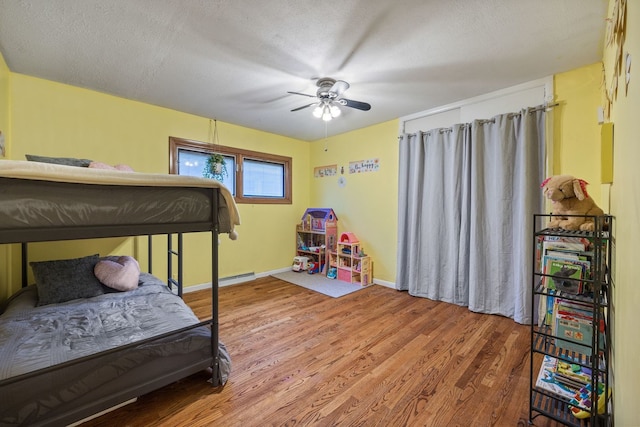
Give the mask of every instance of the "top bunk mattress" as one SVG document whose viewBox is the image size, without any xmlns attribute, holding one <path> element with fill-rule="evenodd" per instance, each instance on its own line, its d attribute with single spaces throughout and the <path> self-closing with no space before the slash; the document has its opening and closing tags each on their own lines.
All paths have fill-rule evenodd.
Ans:
<svg viewBox="0 0 640 427">
<path fill-rule="evenodd" d="M 25 161 L 1 160 L 0 165 L 0 243 L 78 238 L 108 237 L 176 232 L 209 231 L 217 227 L 218 232 L 235 237 L 234 226 L 240 224 L 239 214 L 231 192 L 217 180 L 203 178 L 164 174 L 152 174 L 98 169 Z"/>
</svg>

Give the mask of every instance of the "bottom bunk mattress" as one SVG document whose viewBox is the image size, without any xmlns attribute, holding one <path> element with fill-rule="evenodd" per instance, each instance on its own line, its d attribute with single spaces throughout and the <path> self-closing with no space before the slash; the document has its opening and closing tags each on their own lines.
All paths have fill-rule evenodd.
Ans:
<svg viewBox="0 0 640 427">
<path fill-rule="evenodd" d="M 10 299 L 0 318 L 0 425 L 65 424 L 87 416 L 163 386 L 214 365 L 210 325 L 204 325 L 173 333 L 171 332 L 201 323 L 189 307 L 162 282 L 150 274 L 141 273 L 139 287 L 132 291 L 108 293 L 96 297 L 74 300 L 59 304 L 37 306 L 37 290 L 33 285 L 23 289 Z M 230 368 L 230 358 L 223 344 L 219 342 L 219 379 L 225 384 Z M 138 345 L 132 343 L 147 340 Z"/>
</svg>

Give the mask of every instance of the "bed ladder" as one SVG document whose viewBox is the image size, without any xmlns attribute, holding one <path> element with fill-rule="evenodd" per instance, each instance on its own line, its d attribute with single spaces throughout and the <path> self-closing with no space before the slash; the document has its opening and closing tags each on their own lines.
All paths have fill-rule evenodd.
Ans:
<svg viewBox="0 0 640 427">
<path fill-rule="evenodd" d="M 213 362 L 211 376 L 211 382 L 212 386 L 218 388 L 225 384 L 221 384 L 219 373 L 220 364 L 219 353 L 219 297 L 218 293 L 219 285 L 218 273 L 219 275 L 218 264 L 219 254 L 218 241 L 219 235 L 217 227 L 211 230 L 212 260 L 212 305 L 211 334 L 211 350 L 213 358 Z M 182 233 L 176 233 L 178 236 L 178 247 L 177 252 L 173 250 L 172 234 L 168 234 L 167 254 L 168 270 L 168 287 L 171 289 L 174 284 L 178 287 L 178 295 L 182 298 L 183 270 L 183 237 Z M 152 274 L 152 236 L 148 235 L 148 272 Z M 177 280 L 172 278 L 173 274 L 172 256 L 177 256 L 178 262 Z M 214 211 L 217 211 L 217 204 L 214 204 Z"/>
<path fill-rule="evenodd" d="M 173 234 L 167 234 L 167 284 L 170 290 L 173 290 L 173 285 L 177 286 L 178 296 L 182 297 L 183 293 L 183 233 L 176 233 L 178 237 L 178 246 L 177 250 L 173 250 Z M 148 272 L 152 274 L 152 235 L 148 235 Z M 173 279 L 173 256 L 177 257 L 177 279 Z"/>
<path fill-rule="evenodd" d="M 170 289 L 172 289 L 172 285 L 177 285 L 178 296 L 182 297 L 183 291 L 183 242 L 183 233 L 177 233 L 178 239 L 178 247 L 177 251 L 173 250 L 173 234 L 168 234 L 167 251 L 168 273 L 168 284 Z M 172 256 L 177 256 L 177 279 L 173 279 L 173 269 Z"/>
</svg>

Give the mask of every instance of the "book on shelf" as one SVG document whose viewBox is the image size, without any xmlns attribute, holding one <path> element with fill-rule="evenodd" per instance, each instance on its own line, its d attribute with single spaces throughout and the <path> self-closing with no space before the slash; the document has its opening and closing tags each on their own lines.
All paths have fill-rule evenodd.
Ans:
<svg viewBox="0 0 640 427">
<path fill-rule="evenodd" d="M 586 239 L 578 238 L 554 238 L 550 236 L 546 236 L 542 244 L 543 251 L 545 252 L 549 250 L 570 251 L 577 251 L 582 252 L 587 251 L 590 247 L 590 243 Z"/>
<path fill-rule="evenodd" d="M 582 279 L 588 276 L 589 272 L 589 261 L 579 259 L 561 258 L 549 255 L 544 255 L 542 284 L 545 291 L 550 295 L 558 295 L 563 292 L 573 295 L 578 295 L 584 292 L 584 288 Z M 544 313 L 542 323 L 550 326 L 553 320 L 552 313 L 554 302 L 554 298 L 545 297 L 540 299 L 539 313 Z"/>
<path fill-rule="evenodd" d="M 593 336 L 593 328 L 591 320 L 569 315 L 558 314 L 556 318 L 555 329 L 556 329 L 555 336 L 562 339 L 556 339 L 556 346 L 564 350 L 571 351 L 590 357 L 592 353 L 591 345 Z"/>
<path fill-rule="evenodd" d="M 578 390 L 590 382 L 592 374 L 591 369 L 576 364 L 572 364 L 558 359 L 556 365 L 555 380 L 573 389 Z"/>
<path fill-rule="evenodd" d="M 577 392 L 591 382 L 592 375 L 592 371 L 586 367 L 564 361 L 549 355 L 544 355 L 543 359 L 536 382 L 536 387 L 556 396 L 567 400 L 571 400 Z"/>
<path fill-rule="evenodd" d="M 557 380 L 556 376 L 558 360 L 552 356 L 544 355 L 543 360 L 538 375 L 535 386 L 558 397 L 568 400 L 573 398 L 579 388 L 575 388 Z"/>
<path fill-rule="evenodd" d="M 581 242 L 568 242 L 544 241 L 542 246 L 540 272 L 544 275 L 542 280 L 545 290 L 555 290 L 565 292 L 569 294 L 577 295 L 589 292 L 589 288 L 582 279 L 591 279 L 591 260 L 594 253 L 584 250 L 587 246 Z"/>
<path fill-rule="evenodd" d="M 545 266 L 544 261 L 546 256 L 562 259 L 591 260 L 592 252 L 592 244 L 587 238 L 571 237 L 545 236 L 539 239 L 536 250 L 537 266 L 537 271 L 541 271 Z"/>
<path fill-rule="evenodd" d="M 592 356 L 592 344 L 594 323 L 597 323 L 600 336 L 601 348 L 604 343 L 604 320 L 600 318 L 594 321 L 592 305 L 558 298 L 556 298 L 552 313 L 553 323 L 551 324 L 552 334 L 557 337 L 555 346 L 563 350 L 572 351 L 588 357 Z"/>
<path fill-rule="evenodd" d="M 573 262 L 573 260 L 547 258 L 545 268 L 546 272 L 549 276 L 546 277 L 545 285 L 547 289 L 563 291 L 573 294 L 580 294 L 582 290 L 582 282 L 584 266 Z"/>
</svg>

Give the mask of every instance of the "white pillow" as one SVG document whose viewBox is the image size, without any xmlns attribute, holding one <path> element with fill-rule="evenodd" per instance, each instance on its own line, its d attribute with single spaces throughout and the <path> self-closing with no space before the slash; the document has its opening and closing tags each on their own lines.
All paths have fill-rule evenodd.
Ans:
<svg viewBox="0 0 640 427">
<path fill-rule="evenodd" d="M 138 285 L 140 270 L 139 264 L 135 258 L 128 256 L 120 256 L 117 261 L 107 260 L 101 260 L 95 265 L 94 272 L 95 276 L 99 279 L 101 283 L 111 288 L 121 291 L 126 291 L 136 289 Z"/>
</svg>

